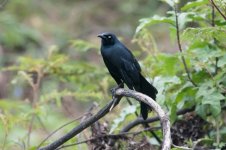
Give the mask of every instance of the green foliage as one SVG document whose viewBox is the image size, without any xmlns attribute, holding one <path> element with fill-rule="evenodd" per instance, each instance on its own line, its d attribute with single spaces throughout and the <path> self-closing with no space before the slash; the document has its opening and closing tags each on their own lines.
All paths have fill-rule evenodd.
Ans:
<svg viewBox="0 0 226 150">
<path fill-rule="evenodd" d="M 186 11 L 192 9 L 205 5 L 209 3 L 209 1 L 207 0 L 195 0 L 197 1 L 189 2 L 182 7 L 181 9 L 182 11 Z"/>
<path fill-rule="evenodd" d="M 10 62 L 8 66 L 1 68 L 1 72 L 10 72 L 14 77 L 8 85 L 10 88 L 8 92 L 10 96 L 0 100 L 0 129 L 4 131 L 0 135 L 0 141 L 3 141 L 0 146 L 6 149 L 36 149 L 41 140 L 45 138 L 49 133 L 44 131 L 52 131 L 69 120 L 72 115 L 71 108 L 65 108 L 65 103 L 70 105 L 72 102 L 72 110 L 79 109 L 74 112 L 78 113 L 86 104 L 96 101 L 103 106 L 110 97 L 109 89 L 115 84 L 108 73 L 106 67 L 95 58 L 99 58 L 99 46 L 88 41 L 79 39 L 73 40 L 69 40 L 62 30 L 58 30 L 59 26 L 52 29 L 53 25 L 46 25 L 43 30 L 45 31 L 50 30 L 57 36 L 57 46 L 51 46 L 47 48 L 40 42 L 43 37 L 36 29 L 21 23 L 22 21 L 31 22 L 38 26 L 49 19 L 41 20 L 37 17 L 33 20 L 27 17 L 32 14 L 27 13 L 36 8 L 35 1 L 29 8 L 26 1 L 15 0 L 8 5 L 9 12 L 2 12 L 0 16 L 0 27 L 1 33 L 0 38 L 0 42 L 6 52 L 12 51 L 16 52 L 22 50 L 27 52 L 20 56 L 12 57 L 8 61 L 8 57 L 2 57 L 3 63 Z M 211 25 L 212 19 L 212 10 L 208 0 L 202 0 L 190 1 L 182 4 L 175 0 L 161 0 L 161 2 L 168 4 L 169 11 L 167 11 L 165 16 L 156 14 L 151 17 L 140 19 L 140 23 L 135 31 L 134 40 L 145 55 L 141 55 L 140 63 L 143 73 L 153 84 L 158 90 L 157 101 L 170 115 L 170 120 L 172 125 L 178 118 L 176 112 L 180 109 L 195 107 L 195 112 L 203 118 L 213 124 L 214 129 L 210 131 L 210 136 L 201 140 L 212 141 L 205 145 L 213 146 L 217 148 L 221 148 L 226 138 L 226 133 L 225 124 L 222 120 L 225 113 L 225 109 L 226 96 L 226 46 L 225 42 L 226 34 L 226 26 L 225 21 L 217 11 L 215 11 L 214 26 Z M 174 53 L 163 53 L 158 50 L 158 44 L 166 44 L 155 38 L 155 33 L 150 30 L 154 25 L 165 24 L 169 29 L 169 33 L 171 42 L 176 43 L 177 35 L 177 31 L 175 19 L 175 3 L 180 5 L 178 15 L 179 29 L 183 51 L 179 52 L 176 46 Z M 123 108 L 119 108 L 121 111 L 112 116 L 108 115 L 108 120 L 111 132 L 117 133 L 122 127 L 135 118 L 134 112 L 139 112 L 137 105 L 120 104 Z M 138 1 L 131 3 L 123 2 L 120 6 L 120 11 L 129 14 L 134 12 L 133 9 L 141 7 Z M 75 124 L 67 126 L 61 130 L 57 137 L 64 134 L 80 122 L 75 120 Z M 197 84 L 193 85 L 188 76 L 180 57 L 184 56 L 191 80 Z M 217 0 L 217 4 L 224 12 L 226 7 L 225 1 Z M 32 127 L 31 140 L 29 141 L 28 131 L 31 126 L 33 116 L 35 118 Z M 189 146 L 195 146 L 199 141 L 193 141 L 186 141 Z M 82 108 L 74 108 L 74 104 L 81 103 Z M 77 142 L 79 138 L 73 138 L 69 143 Z M 152 135 L 147 134 L 149 141 L 153 141 Z M 17 14 L 13 15 L 20 8 L 25 8 Z M 159 126 L 159 122 L 151 124 L 153 126 Z M 36 51 L 35 55 L 29 52 L 35 49 Z M 81 23 L 81 29 L 87 28 Z M 93 6 L 89 6 L 89 10 L 93 10 Z M 157 136 L 161 137 L 161 132 L 159 131 Z M 40 43 L 44 51 L 40 50 Z M 48 38 L 49 32 L 44 37 Z M 218 142 L 217 137 L 222 137 Z M 82 148 L 87 149 L 83 144 Z M 44 9 L 42 13 L 46 15 Z M 135 14 L 140 14 L 137 10 Z M 61 15 L 65 16 L 65 11 Z M 149 116 L 154 115 L 151 112 Z M 87 18 L 83 16 L 80 18 Z"/>
<path fill-rule="evenodd" d="M 76 50 L 82 50 L 80 51 L 85 52 L 91 49 L 98 49 L 98 47 L 93 44 L 90 43 L 82 40 L 75 40 L 71 41 L 72 46 L 76 48 Z"/>
<path fill-rule="evenodd" d="M 17 48 L 22 47 L 29 48 L 30 45 L 39 45 L 39 42 L 40 34 L 36 31 L 26 26 L 20 24 L 11 14 L 1 13 L 0 16 L 0 24 L 1 22 L 0 29 L 1 33 L 0 38 L 0 43 L 6 47 L 9 48 Z"/>
<path fill-rule="evenodd" d="M 161 17 L 157 15 L 154 16 L 150 18 L 146 18 L 140 19 L 140 23 L 136 30 L 136 33 L 140 32 L 141 30 L 142 29 L 154 24 L 163 23 L 171 24 L 174 25 L 175 23 L 173 19 L 172 18 L 162 17 Z"/>
<path fill-rule="evenodd" d="M 12 81 L 12 86 L 24 85 L 29 87 L 32 93 L 32 97 L 23 101 L 17 101 L 16 99 L 8 100 L 0 100 L 0 108 L 5 108 L 0 117 L 1 122 L 0 126 L 5 132 L 1 134 L 0 139 L 6 141 L 5 145 L 12 146 L 8 142 L 13 140 L 7 135 L 14 135 L 15 139 L 20 139 L 19 143 L 27 142 L 28 135 L 26 129 L 30 127 L 30 122 L 35 115 L 33 126 L 33 130 L 38 130 L 44 121 L 45 128 L 52 129 L 57 127 L 67 121 L 65 117 L 63 120 L 61 114 L 58 109 L 63 109 L 63 99 L 70 97 L 74 100 L 84 102 L 93 100 L 98 101 L 104 99 L 102 97 L 109 98 L 108 93 L 104 93 L 108 90 L 109 85 L 104 76 L 108 75 L 97 65 L 84 61 L 80 59 L 74 60 L 64 54 L 60 53 L 56 45 L 49 48 L 47 55 L 43 58 L 36 58 L 29 56 L 19 57 L 17 65 L 6 67 L 2 69 L 6 71 L 18 72 Z M 21 132 L 18 136 L 14 134 L 20 127 Z M 40 143 L 36 140 L 30 144 L 35 145 Z M 74 126 L 68 126 L 64 129 L 70 129 Z M 19 95 L 16 95 L 17 99 L 23 98 Z M 76 142 L 73 140 L 68 143 Z M 64 83 L 65 87 L 61 88 Z M 15 124 L 19 125 L 15 128 Z M 61 121 L 55 122 L 60 119 Z M 27 147 L 28 143 L 26 143 Z"/>
<path fill-rule="evenodd" d="M 211 7 L 208 6 L 209 2 L 208 0 L 199 0 L 190 2 L 181 7 L 181 12 L 178 12 L 178 19 L 180 35 L 182 36 L 182 41 L 185 45 L 182 52 L 172 54 L 168 54 L 157 52 L 154 57 L 146 57 L 143 61 L 145 66 L 148 66 L 147 72 L 154 78 L 153 81 L 159 92 L 157 96 L 157 102 L 170 112 L 170 119 L 172 124 L 177 118 L 176 111 L 180 109 L 194 107 L 197 114 L 206 119 L 209 118 L 217 118 L 221 116 L 222 110 L 222 106 L 225 107 L 226 101 L 225 93 L 226 89 L 225 79 L 226 75 L 225 71 L 226 69 L 225 51 L 226 47 L 225 42 L 225 24 L 222 17 L 216 12 L 216 17 L 214 18 L 215 26 L 212 26 L 206 22 L 207 20 L 212 21 L 211 14 Z M 174 11 L 168 11 L 168 16 L 164 17 L 154 16 L 149 18 L 141 19 L 141 23 L 137 28 L 136 33 L 141 37 L 152 33 L 148 33 L 151 25 L 156 24 L 163 24 L 167 23 L 171 33 L 168 34 L 175 36 L 176 32 L 175 23 L 175 15 Z M 185 60 L 188 67 L 191 80 L 197 84 L 197 86 L 192 84 L 192 83 L 188 78 L 181 58 L 182 54 L 185 58 Z M 174 9 L 174 1 L 164 1 L 168 4 Z M 194 24 L 196 26 L 190 26 L 190 23 Z M 155 42 L 155 40 L 150 40 L 150 42 Z M 220 141 L 225 142 L 223 138 Z M 219 125 L 214 127 L 219 128 Z M 154 44 L 149 44 L 150 45 L 156 45 Z"/>
<path fill-rule="evenodd" d="M 210 41 L 214 39 L 220 42 L 221 42 L 221 39 L 226 38 L 226 31 L 225 27 L 218 26 L 220 27 L 210 27 L 194 28 L 187 28 L 183 33 L 183 38 L 185 41 L 189 41 L 190 40 L 194 42 L 199 42 L 201 38 L 203 42 L 206 41 Z"/>
</svg>

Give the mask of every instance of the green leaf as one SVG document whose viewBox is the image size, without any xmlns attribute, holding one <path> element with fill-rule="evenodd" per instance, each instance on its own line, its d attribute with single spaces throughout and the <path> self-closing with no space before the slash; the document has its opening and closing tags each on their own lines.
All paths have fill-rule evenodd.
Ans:
<svg viewBox="0 0 226 150">
<path fill-rule="evenodd" d="M 199 110 L 197 110 L 200 115 L 202 116 L 206 116 L 207 112 L 208 109 L 203 109 L 207 107 L 208 107 L 211 113 L 215 118 L 221 112 L 221 108 L 220 101 L 226 99 L 221 93 L 221 92 L 216 89 L 211 81 L 210 81 L 202 84 L 201 84 L 196 95 L 196 98 L 199 99 L 199 103 L 201 103 L 197 105 L 204 105 L 202 106 L 198 106 Z"/>
<path fill-rule="evenodd" d="M 161 61 L 159 65 L 161 65 L 162 72 L 167 75 L 175 75 L 175 74 L 180 67 L 180 65 L 178 65 L 178 63 L 181 64 L 179 58 L 175 55 L 159 55 L 158 57 Z"/>
<path fill-rule="evenodd" d="M 202 42 L 203 40 L 207 41 L 215 39 L 214 38 L 220 41 L 225 39 L 226 37 L 226 28 L 220 27 L 204 27 L 200 28 L 188 28 L 183 32 L 182 36 L 182 40 L 185 40 L 194 42 L 198 41 Z"/>
<path fill-rule="evenodd" d="M 138 21 L 141 23 L 139 25 L 136 29 L 136 33 L 140 32 L 142 29 L 154 24 L 163 23 L 165 23 L 175 26 L 175 21 L 171 18 L 163 17 L 156 15 L 152 16 L 154 17 L 148 18 L 144 18 Z"/>
<path fill-rule="evenodd" d="M 226 64 L 226 53 L 223 57 L 219 58 L 219 60 L 217 66 L 220 67 L 224 67 Z"/>
<path fill-rule="evenodd" d="M 206 18 L 206 14 L 202 14 L 193 12 L 180 12 L 182 13 L 178 13 L 178 19 L 179 29 L 183 29 L 186 25 L 188 22 L 193 22 L 197 20 L 205 20 Z"/>
<path fill-rule="evenodd" d="M 196 105 L 195 112 L 200 116 L 203 118 L 206 118 L 206 116 L 208 112 L 208 106 L 206 105 Z"/>
<path fill-rule="evenodd" d="M 221 110 L 221 106 L 220 101 L 216 101 L 216 102 L 213 103 L 213 102 L 210 103 L 210 107 L 212 115 L 215 117 L 216 117 L 220 114 Z"/>
<path fill-rule="evenodd" d="M 189 2 L 181 8 L 182 11 L 186 11 L 192 8 L 193 9 L 198 6 L 204 5 L 209 3 L 209 1 L 207 0 L 197 0 L 195 1 Z"/>
</svg>

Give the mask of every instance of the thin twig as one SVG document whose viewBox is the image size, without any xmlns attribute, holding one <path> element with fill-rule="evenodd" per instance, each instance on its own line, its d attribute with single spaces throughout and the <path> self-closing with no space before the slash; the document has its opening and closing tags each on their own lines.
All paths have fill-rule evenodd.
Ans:
<svg viewBox="0 0 226 150">
<path fill-rule="evenodd" d="M 123 128 L 120 132 L 127 132 L 136 126 L 143 123 L 150 123 L 154 122 L 159 121 L 159 117 L 158 116 L 154 116 L 156 117 L 149 118 L 145 120 L 141 119 L 142 118 L 137 118 L 137 119 L 131 122 Z M 192 112 L 195 110 L 195 106 L 192 106 L 194 107 L 182 109 L 177 111 L 176 115 L 179 116 L 179 115 L 183 115 L 187 113 Z M 222 110 L 226 108 L 226 106 L 224 106 L 221 108 Z M 209 113 L 208 115 L 210 115 Z"/>
<path fill-rule="evenodd" d="M 52 150 L 57 148 L 72 138 L 76 135 L 81 132 L 85 129 L 91 125 L 95 122 L 97 121 L 108 113 L 111 107 L 115 102 L 115 101 L 119 101 L 118 97 L 114 97 L 114 99 L 112 100 L 103 108 L 95 115 L 90 117 L 90 118 L 85 121 L 81 123 L 70 131 L 70 132 L 63 136 L 58 139 L 50 144 L 44 147 L 42 147 L 38 150 Z"/>
<path fill-rule="evenodd" d="M 211 18 L 212 22 L 211 20 L 212 24 L 211 22 L 212 27 L 215 27 L 215 9 L 213 1 L 210 1 L 212 8 L 211 6 L 212 10 L 212 20 Z M 215 70 L 214 74 L 215 76 L 218 72 L 218 62 L 219 58 L 217 56 L 215 59 Z M 216 39 L 214 37 L 213 41 L 214 39 L 214 43 L 216 43 Z"/>
<path fill-rule="evenodd" d="M 98 105 L 95 101 L 88 109 L 88 111 L 87 115 L 85 115 L 81 118 L 80 123 L 84 122 L 84 121 L 93 115 L 92 112 L 94 109 L 98 107 Z M 83 134 L 83 135 L 85 139 L 89 139 L 88 138 L 85 133 L 84 131 Z M 91 149 L 90 145 L 87 143 L 88 149 Z M 81 135 L 80 133 L 78 136 L 78 140 L 81 136 Z M 80 149 L 82 148 L 77 148 Z"/>
<path fill-rule="evenodd" d="M 52 150 L 57 148 L 72 138 L 76 135 L 81 132 L 88 127 L 97 121 L 108 113 L 113 104 L 116 106 L 120 100 L 122 96 L 129 97 L 131 97 L 135 99 L 140 102 L 143 102 L 150 106 L 158 115 L 161 121 L 162 129 L 163 133 L 163 137 L 162 150 L 169 150 L 171 145 L 170 130 L 170 123 L 167 115 L 162 109 L 154 100 L 147 96 L 141 93 L 135 91 L 122 89 L 121 88 L 116 90 L 115 95 L 112 101 L 111 101 L 95 115 L 90 117 L 90 118 L 83 122 L 79 125 L 73 129 L 68 133 L 62 137 L 59 138 L 59 139 L 48 145 L 39 149 L 40 150 Z"/>
<path fill-rule="evenodd" d="M 173 147 L 184 150 L 192 150 L 192 148 L 185 147 L 183 146 L 179 146 L 172 144 Z"/>
<path fill-rule="evenodd" d="M 175 9 L 176 24 L 176 28 L 177 42 L 179 50 L 181 54 L 181 56 L 182 62 L 188 78 L 191 83 L 196 87 L 197 87 L 197 85 L 192 79 L 190 75 L 190 73 L 188 67 L 186 63 L 185 57 L 184 57 L 182 48 L 181 43 L 179 29 L 178 14 L 177 10 L 177 6 L 175 3 L 175 7 L 174 11 Z"/>
<path fill-rule="evenodd" d="M 213 6 L 214 6 L 224 19 L 226 22 L 226 17 L 223 13 L 215 3 L 214 0 L 210 0 Z"/>
<path fill-rule="evenodd" d="M 211 4 L 212 8 L 211 6 L 212 10 L 212 14 L 211 12 L 212 18 L 211 21 L 212 19 L 211 23 L 212 27 L 215 27 L 215 9 L 213 8 L 215 8 L 212 1 L 211 2 L 212 6 Z"/>
<path fill-rule="evenodd" d="M 36 116 L 37 119 L 43 129 L 46 133 L 49 133 L 45 125 L 39 116 Z"/>
<path fill-rule="evenodd" d="M 159 144 L 163 142 L 161 140 L 154 131 L 150 130 L 150 132 L 153 136 L 158 142 Z M 144 128 L 149 128 L 151 127 L 147 124 L 149 123 L 145 123 L 143 124 L 142 124 Z M 128 103 L 131 105 L 132 105 L 132 103 L 128 97 L 126 98 Z M 136 117 L 140 117 L 139 116 L 137 112 L 136 110 L 135 113 Z"/>
<path fill-rule="evenodd" d="M 56 129 L 52 132 L 43 140 L 41 142 L 38 146 L 37 149 L 39 149 L 44 143 L 44 141 L 45 143 L 47 139 L 48 139 L 57 132 L 64 127 L 80 119 L 85 115 L 87 115 L 87 113 L 84 114 L 66 123 L 62 125 L 58 128 Z"/>
<path fill-rule="evenodd" d="M 33 126 L 35 117 L 35 115 L 36 114 L 32 113 L 32 118 L 31 118 L 28 130 L 27 137 L 28 135 L 27 142 L 27 147 L 29 147 L 30 143 L 30 138 L 32 131 Z"/>
<path fill-rule="evenodd" d="M 127 132 L 133 128 L 134 127 L 140 124 L 145 123 L 150 123 L 154 122 L 159 121 L 159 117 L 157 116 L 155 117 L 149 118 L 146 120 L 144 120 L 140 118 L 138 118 L 132 122 L 131 122 L 123 128 L 120 132 Z M 177 115 L 181 115 L 185 114 L 189 112 L 191 112 L 195 110 L 195 107 L 191 107 L 193 108 L 180 109 L 182 110 L 177 111 L 176 115 L 177 113 Z"/>
<path fill-rule="evenodd" d="M 55 130 L 51 133 L 41 142 L 37 148 L 38 150 L 40 148 L 42 144 L 54 134 L 64 127 L 74 122 L 83 118 L 83 117 L 89 115 L 87 114 L 91 114 L 90 113 L 93 109 L 93 108 L 97 106 L 96 102 L 95 104 L 94 102 L 93 105 L 92 104 L 90 108 L 89 108 L 87 113 L 85 113 L 82 115 L 70 121 L 65 124 L 64 124 Z"/>
<path fill-rule="evenodd" d="M 219 58 L 217 56 L 215 59 L 215 70 L 214 75 L 217 75 L 218 73 L 218 64 Z"/>
<path fill-rule="evenodd" d="M 94 142 L 99 139 L 104 138 L 108 138 L 121 139 L 125 139 L 129 138 L 125 136 L 130 135 L 136 135 L 140 134 L 144 132 L 158 130 L 162 128 L 160 127 L 148 127 L 150 128 L 146 128 L 140 131 L 134 132 L 127 132 L 116 134 L 107 134 L 94 137 L 81 141 L 71 144 L 66 145 L 62 145 L 62 146 L 56 149 L 57 150 L 64 148 L 73 146 L 89 142 Z"/>
<path fill-rule="evenodd" d="M 206 141 L 207 142 L 213 142 L 213 139 L 209 139 L 205 138 L 203 139 L 202 137 L 200 140 L 199 138 L 196 142 L 195 140 L 192 147 L 192 150 L 198 150 L 201 148 L 198 148 L 198 145 L 202 142 Z"/>
</svg>

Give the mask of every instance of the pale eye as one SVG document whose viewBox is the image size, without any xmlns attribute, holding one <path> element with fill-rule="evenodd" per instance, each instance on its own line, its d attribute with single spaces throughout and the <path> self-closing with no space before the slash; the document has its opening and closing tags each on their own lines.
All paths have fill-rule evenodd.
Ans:
<svg viewBox="0 0 226 150">
<path fill-rule="evenodd" d="M 109 35 L 108 38 L 109 39 L 113 38 Z"/>
</svg>

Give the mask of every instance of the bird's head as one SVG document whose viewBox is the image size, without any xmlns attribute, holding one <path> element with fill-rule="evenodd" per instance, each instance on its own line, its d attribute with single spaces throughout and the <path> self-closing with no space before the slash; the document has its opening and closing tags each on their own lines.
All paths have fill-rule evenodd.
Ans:
<svg viewBox="0 0 226 150">
<path fill-rule="evenodd" d="M 105 32 L 106 33 L 102 33 L 97 36 L 101 38 L 102 46 L 109 46 L 113 45 L 118 41 L 117 38 L 113 33 Z"/>
</svg>

